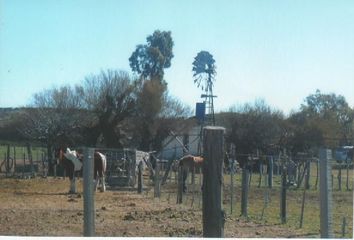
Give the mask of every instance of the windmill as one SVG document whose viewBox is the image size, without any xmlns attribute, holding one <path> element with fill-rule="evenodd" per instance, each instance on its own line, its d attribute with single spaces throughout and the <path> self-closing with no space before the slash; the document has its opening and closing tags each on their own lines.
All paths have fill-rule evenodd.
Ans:
<svg viewBox="0 0 354 240">
<path fill-rule="evenodd" d="M 205 118 L 201 125 L 215 125 L 214 102 L 214 98 L 218 96 L 213 95 L 213 83 L 215 80 L 216 70 L 215 61 L 210 53 L 206 51 L 202 51 L 197 54 L 194 60 L 193 65 L 193 72 L 194 82 L 197 86 L 201 88 L 204 93 L 200 97 L 204 99 L 205 108 L 206 112 Z"/>
<path fill-rule="evenodd" d="M 216 71 L 215 61 L 210 53 L 206 51 L 202 51 L 197 54 L 194 60 L 193 65 L 193 75 L 195 84 L 202 89 L 203 93 L 200 97 L 204 99 L 203 103 L 199 103 L 199 106 L 202 106 L 201 111 L 199 110 L 201 113 L 200 125 L 200 129 L 198 145 L 198 154 L 202 155 L 203 150 L 202 149 L 202 130 L 204 126 L 209 125 L 215 125 L 214 104 L 214 98 L 217 97 L 213 95 L 213 83 L 215 79 Z M 196 113 L 198 116 L 198 102 L 197 105 L 197 109 Z"/>
</svg>

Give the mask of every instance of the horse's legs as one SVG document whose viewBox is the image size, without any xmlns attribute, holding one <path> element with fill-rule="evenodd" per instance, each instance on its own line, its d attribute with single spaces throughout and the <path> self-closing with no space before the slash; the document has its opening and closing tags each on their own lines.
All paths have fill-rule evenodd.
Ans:
<svg viewBox="0 0 354 240">
<path fill-rule="evenodd" d="M 183 192 L 185 193 L 187 189 L 186 185 L 186 181 L 188 174 L 188 169 L 184 168 L 183 167 L 182 173 L 183 171 Z"/>
<path fill-rule="evenodd" d="M 95 187 L 94 191 L 95 190 L 96 193 L 99 183 L 99 179 L 97 175 L 97 173 L 95 170 L 94 175 Z"/>
<path fill-rule="evenodd" d="M 104 178 L 104 174 L 103 171 L 99 170 L 97 178 L 101 185 L 100 191 L 103 192 L 107 191 L 106 190 L 105 182 Z"/>
<path fill-rule="evenodd" d="M 101 177 L 100 175 L 100 180 L 102 185 L 101 188 L 101 192 L 105 192 L 106 190 L 105 182 L 104 178 L 105 178 L 103 173 Z"/>
<path fill-rule="evenodd" d="M 76 183 L 76 177 L 74 173 L 73 176 L 70 180 L 70 188 L 69 193 L 75 193 L 77 192 Z"/>
</svg>

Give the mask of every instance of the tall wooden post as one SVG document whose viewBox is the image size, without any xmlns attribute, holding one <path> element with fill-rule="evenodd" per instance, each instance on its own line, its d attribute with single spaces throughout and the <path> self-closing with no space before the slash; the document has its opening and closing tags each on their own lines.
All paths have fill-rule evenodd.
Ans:
<svg viewBox="0 0 354 240">
<path fill-rule="evenodd" d="M 316 176 L 315 189 L 317 190 L 318 181 L 319 175 L 319 159 L 316 159 Z"/>
<path fill-rule="evenodd" d="M 249 182 L 249 172 L 248 167 L 249 166 L 245 165 L 244 166 L 242 169 L 242 184 L 241 203 L 241 215 L 245 217 L 249 216 L 248 215 L 247 211 L 248 207 L 248 200 Z"/>
<path fill-rule="evenodd" d="M 9 176 L 11 171 L 10 160 L 10 146 L 8 143 L 7 147 L 6 162 L 6 177 L 8 174 Z"/>
<path fill-rule="evenodd" d="M 230 208 L 231 215 L 233 212 L 233 206 L 234 186 L 234 177 L 233 179 L 234 173 L 234 162 L 236 154 L 236 149 L 235 144 L 232 143 L 230 149 L 231 147 L 230 152 L 231 165 L 230 174 L 230 183 L 231 187 L 230 206 L 231 210 Z"/>
<path fill-rule="evenodd" d="M 23 163 L 22 174 L 22 178 L 24 178 L 24 177 L 25 173 L 24 175 L 25 171 L 26 161 L 26 156 L 24 151 L 23 153 Z"/>
<path fill-rule="evenodd" d="M 327 149 L 320 149 L 320 155 L 319 153 L 320 159 L 320 226 L 321 238 L 333 238 L 332 221 L 332 203 L 331 172 L 332 168 L 331 167 L 332 154 L 331 150 Z"/>
<path fill-rule="evenodd" d="M 271 188 L 273 187 L 273 156 L 270 156 L 268 164 L 268 187 Z"/>
<path fill-rule="evenodd" d="M 281 197 L 280 206 L 280 215 L 282 224 L 285 224 L 287 221 L 287 209 L 286 202 L 287 182 L 287 169 L 286 165 L 289 165 L 285 163 L 285 159 L 283 159 L 282 164 L 281 183 L 281 194 L 280 199 Z M 285 153 L 284 156 L 285 158 Z"/>
<path fill-rule="evenodd" d="M 154 179 L 154 198 L 160 198 L 160 167 L 161 167 L 159 162 L 158 162 L 156 158 L 155 176 Z"/>
<path fill-rule="evenodd" d="M 338 181 L 338 188 L 340 192 L 342 189 L 342 162 L 338 163 L 340 164 L 336 164 L 339 165 L 338 173 L 337 177 Z"/>
<path fill-rule="evenodd" d="M 349 162 L 348 164 L 349 160 L 347 158 L 346 163 L 346 190 L 349 191 Z"/>
<path fill-rule="evenodd" d="M 179 166 L 178 169 L 178 174 L 177 179 L 178 177 L 178 182 L 177 199 L 177 204 L 181 204 L 183 200 L 183 170 L 182 166 Z"/>
<path fill-rule="evenodd" d="M 143 163 L 141 160 L 138 165 L 138 184 L 137 191 L 138 193 L 142 193 L 143 189 Z"/>
<path fill-rule="evenodd" d="M 27 143 L 27 148 L 29 163 L 30 161 L 31 176 L 34 176 L 34 169 L 33 162 L 32 149 L 30 143 Z"/>
<path fill-rule="evenodd" d="M 84 160 L 85 164 L 83 166 L 83 182 L 84 194 L 83 192 L 84 198 L 84 236 L 86 237 L 95 235 L 95 218 L 94 195 L 94 186 L 93 182 L 94 170 L 94 149 L 92 148 L 84 148 Z"/>
<path fill-rule="evenodd" d="M 203 237 L 210 237 L 219 238 L 224 236 L 224 213 L 222 209 L 221 193 L 222 177 L 223 172 L 222 169 L 224 149 L 224 135 L 225 129 L 221 127 L 208 126 L 203 129 L 203 147 L 204 151 L 203 174 Z"/>
<path fill-rule="evenodd" d="M 16 148 L 17 147 L 13 146 L 13 155 L 14 153 L 13 158 L 14 171 L 14 175 L 13 173 L 14 177 L 16 174 Z"/>
<path fill-rule="evenodd" d="M 305 183 L 305 188 L 306 190 L 310 189 L 310 182 L 311 166 L 311 161 L 309 158 L 306 162 L 306 168 Z"/>
</svg>

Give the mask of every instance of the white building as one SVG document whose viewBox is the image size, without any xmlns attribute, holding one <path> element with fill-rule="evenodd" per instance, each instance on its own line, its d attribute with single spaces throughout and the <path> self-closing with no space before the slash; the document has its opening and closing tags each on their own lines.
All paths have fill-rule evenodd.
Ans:
<svg viewBox="0 0 354 240">
<path fill-rule="evenodd" d="M 201 126 L 194 126 L 188 131 L 184 133 L 180 133 L 173 135 L 171 135 L 164 140 L 162 145 L 164 146 L 164 147 L 161 153 L 161 158 L 166 160 L 177 159 L 181 158 L 183 155 L 190 154 L 195 155 L 199 155 L 200 150 L 198 150 L 202 147 L 202 143 L 200 142 L 200 138 Z M 188 149 L 187 153 L 183 146 L 183 144 Z"/>
</svg>

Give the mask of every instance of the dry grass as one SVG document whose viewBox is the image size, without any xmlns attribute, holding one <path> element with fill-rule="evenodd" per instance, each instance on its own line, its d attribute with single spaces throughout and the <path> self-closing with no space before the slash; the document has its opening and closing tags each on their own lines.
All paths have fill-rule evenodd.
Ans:
<svg viewBox="0 0 354 240">
<path fill-rule="evenodd" d="M 153 199 L 153 193 L 152 184 L 146 177 L 145 182 L 146 191 L 140 196 L 134 191 L 108 191 L 104 193 L 96 193 L 95 197 L 96 217 L 96 235 L 101 236 L 126 236 L 177 237 L 202 236 L 202 221 L 200 188 L 197 183 L 195 194 L 190 191 L 192 187 L 188 186 L 190 192 L 184 197 L 184 202 L 181 206 L 176 204 L 176 184 L 174 179 L 168 181 L 166 185 L 162 186 L 161 199 Z M 38 178 L 26 180 L 14 179 L 0 179 L 0 235 L 69 236 L 82 236 L 83 224 L 83 200 L 81 195 L 66 195 L 69 187 L 68 180 L 49 178 Z M 233 193 L 234 192 L 233 213 L 230 212 L 230 175 L 224 175 L 224 201 L 223 207 L 226 212 L 225 237 L 299 237 L 304 238 L 319 237 L 320 223 L 319 190 L 314 188 L 316 168 L 312 167 L 311 189 L 306 191 L 306 200 L 303 227 L 299 229 L 303 189 L 292 188 L 288 190 L 287 201 L 287 223 L 282 225 L 279 217 L 280 207 L 280 180 L 279 176 L 274 176 L 274 189 L 269 189 L 263 186 L 258 188 L 258 175 L 254 174 L 252 178 L 248 207 L 248 218 L 240 217 L 241 207 L 241 184 L 239 172 L 235 177 Z M 342 238 L 342 218 L 346 217 L 347 225 L 345 238 L 353 238 L 353 169 L 349 173 L 351 191 L 345 191 L 345 184 L 342 191 L 338 191 L 335 180 L 333 195 L 333 229 L 336 238 Z M 264 200 L 267 193 L 269 197 L 269 201 L 264 209 Z M 82 183 L 80 179 L 78 189 L 82 192 Z M 335 177 L 338 170 L 333 170 Z M 195 181 L 199 184 L 199 178 Z"/>
</svg>

